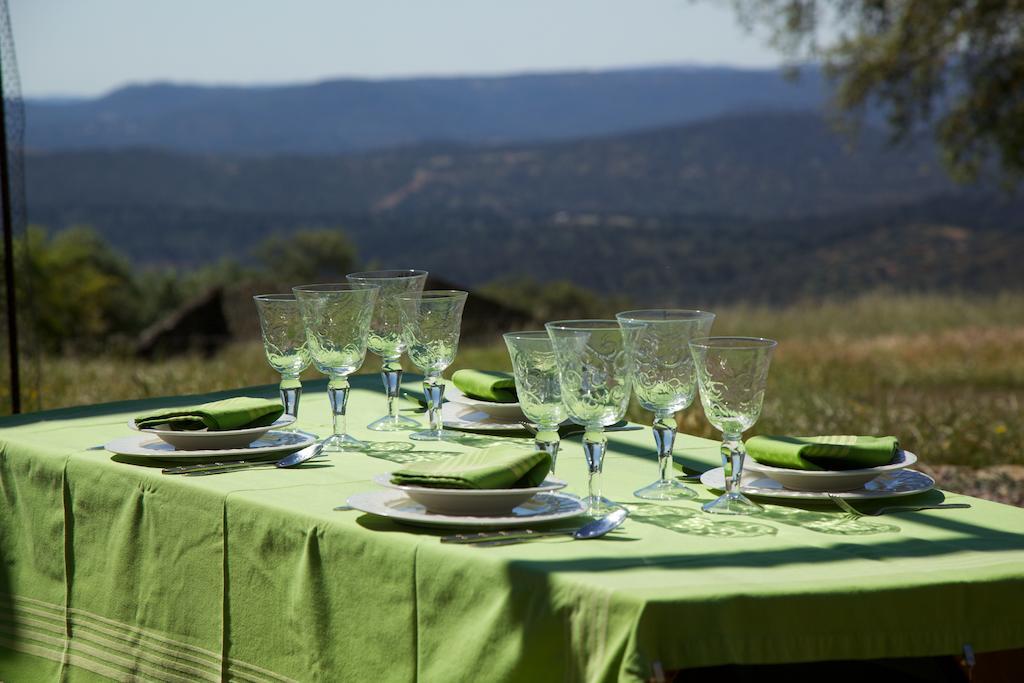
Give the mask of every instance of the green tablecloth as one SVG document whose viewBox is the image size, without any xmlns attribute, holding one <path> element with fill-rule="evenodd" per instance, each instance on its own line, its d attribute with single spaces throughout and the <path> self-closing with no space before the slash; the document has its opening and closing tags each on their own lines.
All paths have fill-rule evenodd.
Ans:
<svg viewBox="0 0 1024 683">
<path fill-rule="evenodd" d="M 0 680 L 81 680 L 99 679 L 214 680 L 643 680 L 657 665 L 666 670 L 698 666 L 956 654 L 968 643 L 977 651 L 1024 647 L 1024 510 L 950 494 L 946 499 L 971 502 L 972 508 L 850 521 L 826 508 L 811 510 L 772 505 L 761 518 L 725 519 L 702 514 L 697 502 L 642 503 L 629 494 L 656 476 L 650 433 L 614 433 L 606 466 L 606 494 L 631 506 L 633 514 L 620 533 L 603 541 L 552 540 L 485 549 L 439 544 L 437 532 L 407 527 L 352 511 L 333 511 L 352 493 L 375 488 L 370 477 L 414 458 L 468 450 L 473 445 L 427 444 L 362 429 L 384 406 L 375 376 L 355 380 L 348 423 L 357 437 L 382 443 L 368 455 L 346 454 L 297 470 L 260 470 L 193 478 L 162 476 L 159 470 L 115 461 L 95 446 L 128 433 L 125 422 L 144 409 L 219 397 L 181 397 L 56 411 L 0 420 Z M 324 434 L 330 429 L 323 387 L 306 389 L 299 426 Z M 678 460 L 697 466 L 717 464 L 718 447 L 710 441 L 679 435 Z M 586 472 L 577 437 L 565 443 L 558 473 L 580 492 Z M 265 387 L 250 395 L 274 396 L 277 388 Z"/>
</svg>

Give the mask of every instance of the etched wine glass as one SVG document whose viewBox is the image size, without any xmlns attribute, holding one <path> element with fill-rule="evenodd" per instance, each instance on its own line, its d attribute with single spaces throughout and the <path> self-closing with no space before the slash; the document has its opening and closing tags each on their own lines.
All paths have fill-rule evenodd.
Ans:
<svg viewBox="0 0 1024 683">
<path fill-rule="evenodd" d="M 672 454 L 677 428 L 675 414 L 691 405 L 696 393 L 696 380 L 694 366 L 688 343 L 693 338 L 708 337 L 715 317 L 711 312 L 680 309 L 651 309 L 620 312 L 615 316 L 621 325 L 635 330 L 628 349 L 632 364 L 633 391 L 642 407 L 654 413 L 652 429 L 657 450 L 659 473 L 658 480 L 634 492 L 634 496 L 641 499 L 662 500 L 695 498 L 698 492 L 671 477 Z"/>
<path fill-rule="evenodd" d="M 294 287 L 293 291 L 300 305 L 307 337 L 307 344 L 312 361 L 319 371 L 329 377 L 328 394 L 332 411 L 333 434 L 322 441 L 326 451 L 364 450 L 368 445 L 347 433 L 346 412 L 349 389 L 348 376 L 358 370 L 364 362 L 372 314 L 379 289 L 376 285 L 355 283 L 305 285 Z"/>
<path fill-rule="evenodd" d="M 393 431 L 421 428 L 420 423 L 397 412 L 396 400 L 399 395 L 403 372 L 400 360 L 406 346 L 401 330 L 401 318 L 398 300 L 400 295 L 422 292 L 428 273 L 422 270 L 379 270 L 347 274 L 346 279 L 351 282 L 379 285 L 380 289 L 372 320 L 368 343 L 368 349 L 382 358 L 381 375 L 386 394 L 387 414 L 371 422 L 366 428 L 375 431 Z"/>
<path fill-rule="evenodd" d="M 424 394 L 428 407 L 429 429 L 411 433 L 410 439 L 429 441 L 458 440 L 463 435 L 443 428 L 441 413 L 441 406 L 445 386 L 440 374 L 453 362 L 457 352 L 460 335 L 462 314 L 468 294 L 464 291 L 448 290 L 435 290 L 409 295 L 398 296 L 402 321 L 402 328 L 410 361 L 424 373 Z"/>
<path fill-rule="evenodd" d="M 689 344 L 695 363 L 701 401 L 709 422 L 723 434 L 721 450 L 723 465 L 726 470 L 724 495 L 702 506 L 704 511 L 725 514 L 752 514 L 764 510 L 740 492 L 742 470 L 746 453 L 741 434 L 754 425 L 760 416 L 772 354 L 777 344 L 774 340 L 754 337 L 708 337 L 691 340 Z"/>
<path fill-rule="evenodd" d="M 558 429 L 561 422 L 566 419 L 567 413 L 561 399 L 561 390 L 552 342 L 546 331 L 523 331 L 503 334 L 511 359 L 519 404 L 524 415 L 536 425 L 535 447 L 546 452 L 551 456 L 551 473 L 554 475 L 560 443 Z"/>
<path fill-rule="evenodd" d="M 551 340 L 557 363 L 562 400 L 572 421 L 586 428 L 583 438 L 583 449 L 588 468 L 588 495 L 584 500 L 591 516 L 602 516 L 619 506 L 602 496 L 601 479 L 607 440 L 602 428 L 622 420 L 628 406 L 631 390 L 631 382 L 626 341 L 633 331 L 621 328 L 616 320 L 571 320 L 549 322 L 545 326 Z"/>
<path fill-rule="evenodd" d="M 301 391 L 300 374 L 307 369 L 311 361 L 307 346 L 305 329 L 298 302 L 293 294 L 267 294 L 253 296 L 257 308 L 265 354 L 269 365 L 281 375 L 279 390 L 285 414 L 297 417 Z"/>
</svg>

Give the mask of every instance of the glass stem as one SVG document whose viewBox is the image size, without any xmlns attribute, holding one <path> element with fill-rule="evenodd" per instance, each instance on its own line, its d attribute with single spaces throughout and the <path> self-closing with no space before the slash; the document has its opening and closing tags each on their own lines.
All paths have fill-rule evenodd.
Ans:
<svg viewBox="0 0 1024 683">
<path fill-rule="evenodd" d="M 603 430 L 593 431 L 588 430 L 583 437 L 584 454 L 588 468 L 588 496 L 592 501 L 600 499 L 602 495 L 601 477 L 607 440 Z"/>
<path fill-rule="evenodd" d="M 332 416 L 333 434 L 336 436 L 345 436 L 347 427 L 346 422 L 346 409 L 350 385 L 346 377 L 331 377 L 328 386 L 328 393 L 332 411 Z"/>
<path fill-rule="evenodd" d="M 677 428 L 673 413 L 669 412 L 657 412 L 652 426 L 652 430 L 656 444 L 659 466 L 659 478 L 663 483 L 668 481 L 672 460 L 672 454 Z"/>
<path fill-rule="evenodd" d="M 725 479 L 726 495 L 739 494 L 740 490 L 741 478 L 745 455 L 745 448 L 740 433 L 724 432 L 721 449 L 722 461 L 727 475 Z"/>
<path fill-rule="evenodd" d="M 441 407 L 445 386 L 440 374 L 432 374 L 425 377 L 423 385 L 424 396 L 427 403 L 430 427 L 430 431 L 437 435 L 439 439 L 442 435 L 442 428 Z"/>
<path fill-rule="evenodd" d="M 535 445 L 536 449 L 548 453 L 551 459 L 550 474 L 554 475 L 556 467 L 557 457 L 560 445 L 560 439 L 557 425 L 538 425 L 538 431 L 535 437 Z"/>
<path fill-rule="evenodd" d="M 387 409 L 387 415 L 392 421 L 396 421 L 398 417 L 396 401 L 399 395 L 403 371 L 399 359 L 385 359 L 382 368 L 381 375 L 386 393 Z"/>
<path fill-rule="evenodd" d="M 301 384 L 297 375 L 287 375 L 282 377 L 279 387 L 280 395 L 285 414 L 293 417 L 297 417 L 300 398 L 302 393 Z"/>
</svg>

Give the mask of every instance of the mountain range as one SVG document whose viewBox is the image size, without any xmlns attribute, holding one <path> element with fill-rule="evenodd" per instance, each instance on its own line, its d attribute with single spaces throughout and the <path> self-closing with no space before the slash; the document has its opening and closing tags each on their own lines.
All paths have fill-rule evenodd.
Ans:
<svg viewBox="0 0 1024 683">
<path fill-rule="evenodd" d="M 565 279 L 605 292 L 623 293 L 652 305 L 686 299 L 691 305 L 736 298 L 782 301 L 800 297 L 854 293 L 879 287 L 989 291 L 1024 288 L 1013 254 L 1024 251 L 1024 200 L 983 186 L 959 187 L 946 178 L 931 140 L 919 136 L 895 148 L 869 120 L 855 136 L 838 132 L 828 119 L 820 77 L 814 69 L 797 86 L 772 73 L 728 70 L 656 69 L 607 73 L 386 82 L 338 81 L 312 86 L 255 89 L 152 86 L 123 89 L 99 100 L 29 105 L 26 175 L 30 221 L 55 229 L 90 224 L 137 263 L 191 267 L 229 256 L 245 261 L 256 244 L 271 235 L 309 227 L 343 228 L 352 238 L 363 261 L 389 267 L 422 267 L 468 287 L 503 278 Z"/>
<path fill-rule="evenodd" d="M 826 90 L 819 69 L 809 65 L 794 82 L 777 71 L 686 67 L 508 76 L 371 80 L 340 79 L 311 84 L 258 87 L 208 87 L 163 83 L 124 87 L 101 97 L 69 101 L 31 100 L 26 101 L 26 147 L 41 150 L 97 148 L 156 147 L 187 152 L 241 155 L 303 154 L 326 155 L 438 141 L 472 144 L 551 140 L 607 134 L 691 122 L 739 111 L 816 109 L 823 106 Z"/>
</svg>

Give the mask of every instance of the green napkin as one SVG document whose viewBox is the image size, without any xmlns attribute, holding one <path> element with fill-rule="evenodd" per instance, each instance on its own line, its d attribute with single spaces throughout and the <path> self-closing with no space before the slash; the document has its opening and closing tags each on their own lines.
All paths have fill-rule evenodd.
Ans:
<svg viewBox="0 0 1024 683">
<path fill-rule="evenodd" d="M 518 400 L 516 392 L 514 377 L 509 373 L 503 372 L 463 369 L 455 372 L 452 376 L 452 381 L 456 387 L 468 396 L 476 399 L 504 403 L 513 403 Z"/>
<path fill-rule="evenodd" d="M 248 397 L 234 397 L 228 399 L 191 406 L 163 409 L 139 415 L 135 419 L 135 423 L 140 429 L 165 428 L 178 431 L 186 431 L 207 429 L 211 431 L 218 431 L 270 425 L 283 414 L 283 406 L 279 401 Z"/>
<path fill-rule="evenodd" d="M 888 436 L 883 437 L 835 435 L 802 437 L 780 436 L 758 436 L 750 438 L 745 443 L 748 454 L 760 463 L 775 467 L 813 471 L 858 469 L 890 464 L 899 448 L 897 437 Z"/>
<path fill-rule="evenodd" d="M 452 456 L 441 460 L 416 463 L 392 473 L 392 484 L 441 488 L 474 489 L 499 489 L 532 487 L 542 483 L 550 470 L 551 462 L 550 456 L 542 451 L 530 451 L 514 446 L 493 446 L 484 450 Z"/>
</svg>

